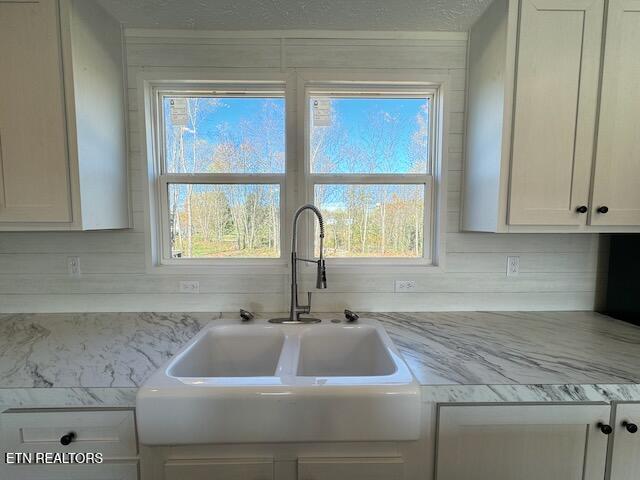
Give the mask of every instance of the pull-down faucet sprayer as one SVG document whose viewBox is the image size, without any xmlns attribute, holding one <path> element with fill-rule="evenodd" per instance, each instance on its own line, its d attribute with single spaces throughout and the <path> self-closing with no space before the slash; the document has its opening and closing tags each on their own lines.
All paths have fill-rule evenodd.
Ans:
<svg viewBox="0 0 640 480">
<path fill-rule="evenodd" d="M 269 322 L 274 323 L 318 323 L 320 320 L 313 318 L 302 318 L 301 315 L 310 313 L 311 309 L 311 292 L 308 292 L 308 301 L 307 305 L 300 305 L 298 299 L 297 270 L 297 262 L 317 263 L 316 286 L 317 289 L 327 289 L 326 267 L 323 252 L 323 243 L 325 234 L 323 217 L 319 209 L 312 204 L 306 204 L 298 208 L 294 215 L 292 229 L 291 266 L 291 289 L 290 310 L 288 318 L 280 318 L 270 319 Z M 299 217 L 306 210 L 311 210 L 318 218 L 320 229 L 319 237 L 320 241 L 319 250 L 319 259 L 315 260 L 302 258 L 297 257 L 297 224 Z"/>
</svg>

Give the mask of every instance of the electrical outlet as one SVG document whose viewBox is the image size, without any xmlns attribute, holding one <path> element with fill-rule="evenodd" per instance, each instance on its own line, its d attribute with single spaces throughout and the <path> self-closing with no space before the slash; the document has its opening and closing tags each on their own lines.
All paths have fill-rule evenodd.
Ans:
<svg viewBox="0 0 640 480">
<path fill-rule="evenodd" d="M 520 260 L 520 256 L 508 256 L 507 258 L 507 262 L 506 275 L 509 276 L 515 276 L 519 275 Z"/>
<path fill-rule="evenodd" d="M 80 278 L 81 276 L 80 258 L 77 256 L 68 256 L 67 259 L 68 275 L 74 278 Z"/>
<path fill-rule="evenodd" d="M 396 280 L 395 283 L 395 292 L 400 293 L 404 293 L 408 292 L 415 291 L 416 287 L 416 282 L 411 280 Z"/>
<path fill-rule="evenodd" d="M 198 294 L 199 292 L 199 282 L 197 281 L 180 281 L 179 284 L 179 289 L 180 293 Z"/>
</svg>

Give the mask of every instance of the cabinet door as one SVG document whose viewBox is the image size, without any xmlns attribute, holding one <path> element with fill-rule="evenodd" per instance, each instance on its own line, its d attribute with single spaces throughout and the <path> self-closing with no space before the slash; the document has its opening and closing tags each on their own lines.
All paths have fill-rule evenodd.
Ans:
<svg viewBox="0 0 640 480">
<path fill-rule="evenodd" d="M 588 216 L 576 212 L 576 207 L 588 205 L 596 114 L 604 2 L 600 0 L 522 0 L 518 40 L 517 72 L 516 76 L 512 155 L 508 221 L 513 225 L 584 225 Z"/>
<path fill-rule="evenodd" d="M 71 222 L 71 214 L 66 131 L 57 2 L 53 0 L 29 1 L 0 1 L 0 63 L 2 70 L 0 77 L 0 222 Z"/>
<path fill-rule="evenodd" d="M 253 459 L 239 458 L 237 459 L 213 459 L 191 460 L 168 460 L 164 466 L 164 480 L 243 480 L 273 480 L 274 463 L 272 459 Z"/>
<path fill-rule="evenodd" d="M 7 477 L 2 477 L 14 480 L 138 480 L 138 466 L 137 462 L 125 462 L 120 463 L 93 465 L 9 465 L 5 466 L 7 470 Z"/>
<path fill-rule="evenodd" d="M 610 0 L 609 4 L 603 70 L 601 101 L 591 217 L 591 225 L 640 225 L 640 53 L 640 0 Z M 608 208 L 608 213 L 598 213 L 598 208 L 604 206 Z"/>
<path fill-rule="evenodd" d="M 618 404 L 616 408 L 616 417 L 613 443 L 610 480 L 637 480 L 640 476 L 640 431 L 634 431 L 633 427 L 628 428 L 622 424 L 625 422 L 640 427 L 640 404 L 636 403 L 630 403 L 628 404 Z"/>
<path fill-rule="evenodd" d="M 401 457 L 386 457 L 384 458 L 299 458 L 298 463 L 298 480 L 403 480 L 404 464 Z"/>
<path fill-rule="evenodd" d="M 596 427 L 599 422 L 608 423 L 610 409 L 609 405 L 493 405 L 489 406 L 444 406 L 439 409 L 436 480 L 600 480 L 604 478 L 607 442 L 608 437 Z"/>
</svg>

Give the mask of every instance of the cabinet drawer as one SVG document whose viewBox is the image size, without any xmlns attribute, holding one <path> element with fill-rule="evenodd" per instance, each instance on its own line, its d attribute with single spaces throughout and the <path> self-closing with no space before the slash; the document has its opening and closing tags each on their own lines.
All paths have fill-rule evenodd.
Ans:
<svg viewBox="0 0 640 480">
<path fill-rule="evenodd" d="M 298 458 L 298 480 L 402 480 L 404 475 L 404 463 L 402 457 L 359 458 Z"/>
<path fill-rule="evenodd" d="M 7 478 L 13 480 L 138 480 L 138 466 L 137 462 L 120 463 L 95 465 L 41 465 L 37 466 L 33 465 L 27 466 L 22 465 L 6 466 L 7 472 Z"/>
<path fill-rule="evenodd" d="M 205 459 L 183 460 L 170 460 L 165 463 L 164 468 L 164 480 L 244 480 L 273 480 L 274 464 L 273 459 L 269 458 L 239 458 L 235 459 Z"/>
<path fill-rule="evenodd" d="M 133 409 L 116 409 L 110 410 L 100 409 L 90 410 L 44 409 L 32 410 L 14 409 L 4 412 L 0 417 L 2 451 L 10 452 L 90 452 L 101 453 L 105 459 L 114 458 L 129 458 L 137 456 L 137 446 Z M 70 432 L 75 432 L 75 439 L 68 445 L 61 445 L 60 438 Z"/>
</svg>

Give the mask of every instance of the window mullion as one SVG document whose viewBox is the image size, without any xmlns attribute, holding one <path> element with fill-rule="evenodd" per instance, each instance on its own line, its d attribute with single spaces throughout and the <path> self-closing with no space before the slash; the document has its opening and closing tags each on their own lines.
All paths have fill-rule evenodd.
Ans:
<svg viewBox="0 0 640 480">
<path fill-rule="evenodd" d="M 278 184 L 283 182 L 285 174 L 235 174 L 217 173 L 213 174 L 203 173 L 186 174 L 178 173 L 167 173 L 160 176 L 167 183 L 205 184 Z"/>
<path fill-rule="evenodd" d="M 429 183 L 432 176 L 427 174 L 367 174 L 363 175 L 351 174 L 311 174 L 310 177 L 314 184 L 424 184 Z"/>
</svg>

